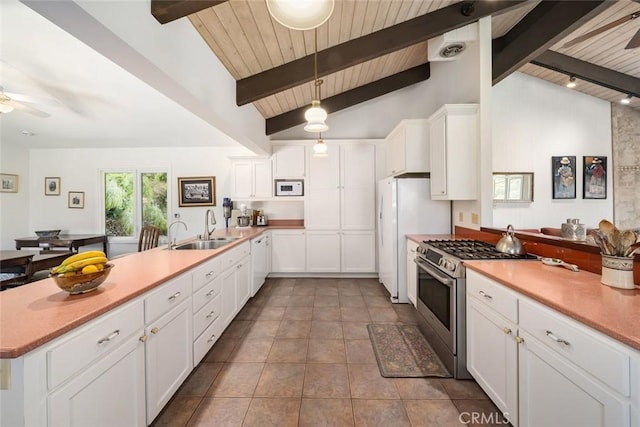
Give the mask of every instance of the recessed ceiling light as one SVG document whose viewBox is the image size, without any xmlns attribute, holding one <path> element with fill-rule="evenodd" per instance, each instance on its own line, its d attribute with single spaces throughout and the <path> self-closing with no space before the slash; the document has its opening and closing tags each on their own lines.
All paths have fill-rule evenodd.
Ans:
<svg viewBox="0 0 640 427">
<path fill-rule="evenodd" d="M 22 130 L 21 133 L 23 136 L 32 136 L 36 135 L 34 133 L 27 130 Z"/>
</svg>

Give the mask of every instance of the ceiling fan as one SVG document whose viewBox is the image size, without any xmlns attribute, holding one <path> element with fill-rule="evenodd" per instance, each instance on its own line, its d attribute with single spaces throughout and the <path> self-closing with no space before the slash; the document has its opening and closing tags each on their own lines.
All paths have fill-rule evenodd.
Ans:
<svg viewBox="0 0 640 427">
<path fill-rule="evenodd" d="M 640 17 L 640 10 L 639 10 L 602 26 L 573 39 L 563 45 L 562 48 L 568 48 L 599 34 Z M 625 47 L 624 49 L 632 49 L 640 47 L 640 30 L 638 30 Z M 633 0 L 637 2 L 640 2 L 640 0 Z"/>
<path fill-rule="evenodd" d="M 45 99 L 22 94 L 17 93 L 5 92 L 1 85 L 0 88 L 0 114 L 6 114 L 15 110 L 23 111 L 38 117 L 45 118 L 50 117 L 50 114 L 28 104 L 34 104 L 38 105 L 42 104 L 47 105 L 59 105 L 58 101 L 50 99 Z"/>
</svg>

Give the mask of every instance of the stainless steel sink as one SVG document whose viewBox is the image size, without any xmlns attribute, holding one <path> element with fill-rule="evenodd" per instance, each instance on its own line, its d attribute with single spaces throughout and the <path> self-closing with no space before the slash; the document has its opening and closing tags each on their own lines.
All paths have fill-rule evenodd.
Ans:
<svg viewBox="0 0 640 427">
<path fill-rule="evenodd" d="M 175 250 L 205 250 L 216 249 L 231 243 L 239 239 L 238 237 L 219 237 L 215 238 L 211 238 L 210 240 L 198 240 L 181 244 L 172 248 Z"/>
</svg>

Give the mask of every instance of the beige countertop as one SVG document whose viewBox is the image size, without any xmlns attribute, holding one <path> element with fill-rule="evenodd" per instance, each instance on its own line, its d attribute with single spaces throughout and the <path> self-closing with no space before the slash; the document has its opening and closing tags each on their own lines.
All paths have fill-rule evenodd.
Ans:
<svg viewBox="0 0 640 427">
<path fill-rule="evenodd" d="M 48 278 L 19 287 L 0 292 L 0 358 L 13 358 L 18 357 L 136 297 L 173 278 L 203 262 L 229 250 L 246 241 L 261 234 L 267 229 L 282 228 L 304 228 L 287 226 L 279 227 L 254 227 L 247 229 L 228 228 L 216 231 L 213 237 L 234 236 L 242 238 L 216 250 L 166 250 L 166 246 L 117 258 L 109 261 L 114 267 L 106 281 L 96 290 L 87 294 L 71 295 L 61 290 L 52 279 Z"/>
<path fill-rule="evenodd" d="M 628 290 L 609 287 L 600 283 L 600 275 L 583 271 L 575 272 L 556 266 L 547 266 L 537 261 L 509 260 L 511 261 L 465 261 L 466 267 L 489 277 L 514 290 L 562 313 L 640 351 L 640 289 Z"/>
</svg>

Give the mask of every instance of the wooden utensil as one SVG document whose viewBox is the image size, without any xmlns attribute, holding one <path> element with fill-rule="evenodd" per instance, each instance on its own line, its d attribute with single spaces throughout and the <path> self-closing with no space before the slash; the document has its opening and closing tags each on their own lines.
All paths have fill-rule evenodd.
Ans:
<svg viewBox="0 0 640 427">
<path fill-rule="evenodd" d="M 621 255 L 625 255 L 630 246 L 634 244 L 636 240 L 636 234 L 631 230 L 626 230 L 621 233 L 619 245 L 620 249 L 619 251 Z"/>
</svg>

